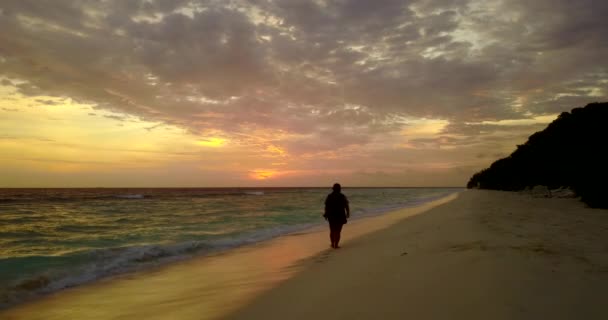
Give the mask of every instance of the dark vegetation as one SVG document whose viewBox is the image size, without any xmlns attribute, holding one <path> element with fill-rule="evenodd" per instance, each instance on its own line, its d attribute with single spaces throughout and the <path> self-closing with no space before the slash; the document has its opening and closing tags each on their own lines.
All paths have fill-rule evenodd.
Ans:
<svg viewBox="0 0 608 320">
<path fill-rule="evenodd" d="M 608 208 L 608 103 L 593 103 L 581 108 L 575 108 L 570 113 L 564 112 L 545 129 L 531 135 L 526 143 L 518 146 L 516 150 L 508 157 L 495 161 L 491 166 L 473 175 L 468 183 L 466 188 L 474 188 L 515 191 L 539 185 L 547 186 L 551 189 L 563 187 L 571 188 L 583 201 L 592 207 Z"/>
</svg>

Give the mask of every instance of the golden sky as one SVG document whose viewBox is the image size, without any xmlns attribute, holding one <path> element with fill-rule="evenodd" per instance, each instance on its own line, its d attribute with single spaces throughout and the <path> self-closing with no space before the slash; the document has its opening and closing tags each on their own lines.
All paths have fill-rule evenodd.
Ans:
<svg viewBox="0 0 608 320">
<path fill-rule="evenodd" d="M 608 70 L 608 24 L 601 18 L 608 10 L 608 4 L 592 1 L 427 1 L 165 1 L 157 0 L 81 2 L 7 1 L 0 4 L 0 187 L 180 187 L 279 186 L 327 186 L 337 181 L 349 186 L 463 186 L 473 173 L 511 152 L 532 133 L 542 129 L 562 112 L 596 101 L 607 100 Z"/>
</svg>

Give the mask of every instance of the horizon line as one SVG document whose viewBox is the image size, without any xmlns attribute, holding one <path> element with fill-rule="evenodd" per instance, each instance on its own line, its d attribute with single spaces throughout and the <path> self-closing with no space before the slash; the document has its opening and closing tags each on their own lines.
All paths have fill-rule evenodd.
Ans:
<svg viewBox="0 0 608 320">
<path fill-rule="evenodd" d="M 207 187 L 160 187 L 156 186 L 152 187 L 141 187 L 125 186 L 115 187 L 117 186 L 109 187 L 0 187 L 0 189 L 233 189 L 237 188 L 244 189 L 260 189 L 264 188 L 268 189 L 273 188 L 327 188 L 331 189 L 331 185 L 327 186 L 251 186 Z M 466 188 L 466 186 L 342 186 L 342 189 L 369 188 L 444 188 Z"/>
</svg>

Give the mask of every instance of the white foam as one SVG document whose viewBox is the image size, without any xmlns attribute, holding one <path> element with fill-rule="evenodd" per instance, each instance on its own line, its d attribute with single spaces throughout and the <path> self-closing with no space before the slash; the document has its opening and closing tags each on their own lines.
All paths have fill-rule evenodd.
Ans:
<svg viewBox="0 0 608 320">
<path fill-rule="evenodd" d="M 140 199 L 144 198 L 144 195 L 142 194 L 125 194 L 123 195 L 117 195 L 113 196 L 116 198 L 131 199 Z"/>
</svg>

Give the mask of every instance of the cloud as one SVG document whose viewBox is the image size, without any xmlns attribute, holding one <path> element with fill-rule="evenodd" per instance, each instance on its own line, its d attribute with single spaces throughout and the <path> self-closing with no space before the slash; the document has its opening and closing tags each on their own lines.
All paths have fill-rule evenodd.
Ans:
<svg viewBox="0 0 608 320">
<path fill-rule="evenodd" d="M 57 101 L 52 100 L 36 99 L 35 101 L 40 104 L 46 105 L 48 106 L 52 106 L 57 105 L 60 103 Z"/>
<path fill-rule="evenodd" d="M 129 115 L 157 123 L 175 125 L 197 134 L 214 129 L 229 140 L 246 146 L 272 143 L 296 156 L 366 146 L 368 152 L 402 143 L 399 136 L 405 125 L 402 117 L 438 119 L 450 123 L 441 134 L 411 142 L 415 148 L 438 144 L 459 147 L 503 142 L 529 133 L 537 127 L 500 127 L 470 123 L 523 119 L 555 114 L 589 102 L 608 99 L 608 67 L 605 62 L 608 51 L 607 3 L 593 0 L 485 1 L 470 0 L 366 1 L 136 1 L 63 1 L 56 3 L 28 0 L 7 0 L 0 3 L 0 57 L 2 86 L 15 86 L 22 95 L 68 97 L 76 101 L 95 104 L 97 109 Z M 105 115 L 122 121 L 123 116 Z M 42 99 L 43 105 L 55 101 Z"/>
<path fill-rule="evenodd" d="M 1 137 L 0 135 L 0 140 L 21 140 L 39 142 L 46 142 L 44 143 L 51 142 L 55 142 L 55 140 L 42 137 L 30 136 L 16 136 L 2 135 Z"/>
<path fill-rule="evenodd" d="M 126 116 L 118 115 L 104 115 L 103 117 L 110 119 L 116 120 L 119 121 L 125 121 L 127 120 Z"/>
<path fill-rule="evenodd" d="M 148 127 L 144 128 L 145 130 L 150 131 L 151 131 L 162 126 L 164 124 L 160 123 L 162 124 L 158 124 Z"/>
</svg>

